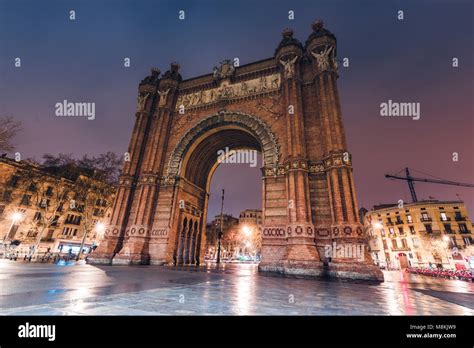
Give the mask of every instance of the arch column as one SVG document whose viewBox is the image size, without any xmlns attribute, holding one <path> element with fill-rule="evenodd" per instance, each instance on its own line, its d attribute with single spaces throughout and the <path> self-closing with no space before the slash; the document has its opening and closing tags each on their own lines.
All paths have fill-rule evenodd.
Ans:
<svg viewBox="0 0 474 348">
<path fill-rule="evenodd" d="M 196 244 L 198 229 L 198 224 L 197 220 L 194 224 L 194 228 L 191 241 L 191 246 L 190 263 L 192 264 L 196 264 L 196 260 L 195 258 L 196 254 L 196 250 L 197 246 Z"/>
<path fill-rule="evenodd" d="M 186 234 L 188 227 L 188 223 L 187 218 L 185 218 L 182 226 L 181 230 L 178 235 L 178 243 L 177 264 L 180 265 L 184 264 L 184 252 L 185 252 L 184 248 L 185 244 Z"/>
</svg>

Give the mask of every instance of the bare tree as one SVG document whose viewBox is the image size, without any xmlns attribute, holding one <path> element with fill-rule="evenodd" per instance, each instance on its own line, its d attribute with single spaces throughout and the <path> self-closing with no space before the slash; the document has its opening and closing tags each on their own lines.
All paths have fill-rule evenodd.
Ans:
<svg viewBox="0 0 474 348">
<path fill-rule="evenodd" d="M 14 146 L 12 141 L 15 136 L 21 129 L 21 121 L 16 121 L 11 117 L 0 117 L 0 151 L 14 151 Z"/>
</svg>

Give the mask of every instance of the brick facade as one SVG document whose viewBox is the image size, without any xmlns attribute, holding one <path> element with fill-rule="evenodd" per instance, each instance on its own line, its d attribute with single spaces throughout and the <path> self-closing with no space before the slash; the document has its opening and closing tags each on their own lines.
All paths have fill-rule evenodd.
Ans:
<svg viewBox="0 0 474 348">
<path fill-rule="evenodd" d="M 261 152 L 263 160 L 262 176 L 263 240 L 260 270 L 291 274 L 314 275 L 370 279 L 381 279 L 381 272 L 371 264 L 368 252 L 363 261 L 343 258 L 324 258 L 324 246 L 336 240 L 342 244 L 360 243 L 365 245 L 363 229 L 358 217 L 350 154 L 347 149 L 336 82 L 338 75 L 336 55 L 336 38 L 317 21 L 312 27 L 313 31 L 304 45 L 294 38 L 291 30 L 287 29 L 272 58 L 238 67 L 226 61 L 211 74 L 182 81 L 176 62 L 162 76 L 157 68 L 140 83 L 136 120 L 129 147 L 130 159 L 124 166 L 109 228 L 92 261 L 97 263 L 140 264 L 174 264 L 184 245 L 184 252 L 195 256 L 188 263 L 202 263 L 210 176 L 217 166 L 217 152 L 227 147 L 234 149 L 250 148 Z"/>
</svg>

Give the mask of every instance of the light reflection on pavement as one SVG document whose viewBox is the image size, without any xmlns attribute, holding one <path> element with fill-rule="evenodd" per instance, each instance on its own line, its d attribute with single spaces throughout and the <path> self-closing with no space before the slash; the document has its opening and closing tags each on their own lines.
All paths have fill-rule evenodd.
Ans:
<svg viewBox="0 0 474 348">
<path fill-rule="evenodd" d="M 208 265 L 200 268 L 188 267 L 177 268 L 161 266 L 113 266 L 32 264 L 0 259 L 0 314 L 7 315 L 223 315 L 474 315 L 474 284 L 462 281 L 432 278 L 396 271 L 384 272 L 386 281 L 380 284 L 376 283 L 287 278 L 259 274 L 255 264 L 224 264 L 218 268 L 214 265 Z"/>
</svg>

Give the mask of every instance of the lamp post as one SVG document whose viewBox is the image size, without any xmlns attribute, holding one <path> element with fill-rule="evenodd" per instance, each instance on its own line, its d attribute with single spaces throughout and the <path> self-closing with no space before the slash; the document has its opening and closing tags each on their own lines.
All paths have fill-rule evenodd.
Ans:
<svg viewBox="0 0 474 348">
<path fill-rule="evenodd" d="M 216 263 L 218 264 L 220 263 L 221 245 L 221 240 L 223 233 L 223 215 L 224 197 L 225 192 L 223 188 L 222 190 L 221 205 L 220 228 L 220 230 L 218 236 L 218 245 L 217 258 Z"/>
</svg>

